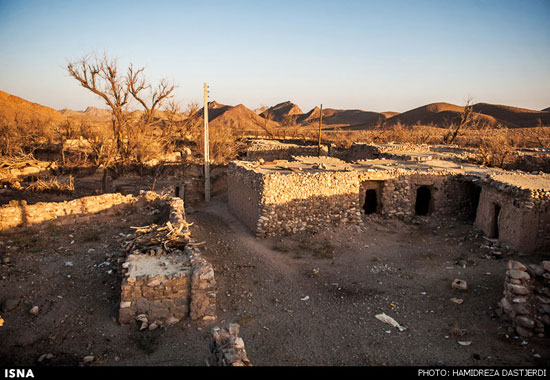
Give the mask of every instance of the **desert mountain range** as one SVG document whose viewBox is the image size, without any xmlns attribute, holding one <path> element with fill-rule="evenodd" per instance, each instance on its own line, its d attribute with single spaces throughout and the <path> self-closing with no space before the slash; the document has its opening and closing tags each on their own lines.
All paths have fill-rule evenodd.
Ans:
<svg viewBox="0 0 550 380">
<path fill-rule="evenodd" d="M 465 107 L 442 102 L 428 104 L 402 113 L 392 112 L 374 112 L 355 109 L 354 110 L 323 108 L 323 124 L 327 129 L 336 128 L 357 130 L 373 128 L 378 125 L 392 125 L 399 123 L 406 125 L 431 125 L 445 127 L 451 122 L 459 120 Z M 297 105 L 289 101 L 272 106 L 253 111 L 241 104 L 234 106 L 221 104 L 212 100 L 209 104 L 209 121 L 212 127 L 228 127 L 234 129 L 249 129 L 273 128 L 289 125 L 308 125 L 319 121 L 320 109 L 316 107 L 305 113 Z M 19 121 L 40 120 L 46 122 L 58 123 L 70 119 L 85 119 L 95 122 L 110 121 L 110 110 L 92 107 L 88 107 L 85 111 L 76 111 L 65 109 L 59 111 L 0 91 L 0 120 L 4 118 L 10 121 Z M 536 127 L 541 125 L 550 127 L 550 107 L 540 111 L 495 104 L 478 103 L 473 105 L 474 118 L 493 126 L 499 124 L 512 128 Z M 203 108 L 188 117 L 202 120 Z M 142 111 L 132 111 L 131 117 L 139 117 Z M 164 113 L 160 110 L 156 116 L 164 119 Z"/>
</svg>

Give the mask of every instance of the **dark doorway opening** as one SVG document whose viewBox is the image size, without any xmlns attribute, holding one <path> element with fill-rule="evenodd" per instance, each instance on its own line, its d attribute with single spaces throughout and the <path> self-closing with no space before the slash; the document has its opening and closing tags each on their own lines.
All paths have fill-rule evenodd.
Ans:
<svg viewBox="0 0 550 380">
<path fill-rule="evenodd" d="M 498 239 L 499 237 L 499 231 L 500 227 L 499 224 L 500 212 L 501 214 L 501 209 L 500 205 L 496 204 L 494 204 L 493 211 L 493 218 L 491 222 L 491 233 L 489 237 L 491 238 Z"/>
<path fill-rule="evenodd" d="M 481 191 L 481 187 L 470 182 L 467 186 L 467 192 L 468 206 L 467 204 L 468 209 L 466 210 L 467 214 L 467 219 L 471 221 L 475 221 L 480 198 Z"/>
<path fill-rule="evenodd" d="M 429 187 L 425 186 L 420 186 L 417 190 L 415 210 L 416 215 L 424 216 L 422 215 L 428 215 L 430 211 L 431 199 L 431 191 Z"/>
<path fill-rule="evenodd" d="M 180 197 L 180 188 L 179 186 L 175 186 L 175 197 Z"/>
<path fill-rule="evenodd" d="M 369 214 L 376 213 L 377 211 L 377 193 L 375 189 L 368 189 L 370 190 L 366 190 L 365 201 L 363 208 L 365 210 L 365 214 Z"/>
</svg>

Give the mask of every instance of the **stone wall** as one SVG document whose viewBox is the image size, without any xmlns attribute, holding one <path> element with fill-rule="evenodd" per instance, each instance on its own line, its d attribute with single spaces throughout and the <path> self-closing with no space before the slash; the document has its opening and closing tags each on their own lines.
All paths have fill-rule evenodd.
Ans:
<svg viewBox="0 0 550 380">
<path fill-rule="evenodd" d="M 119 313 L 119 323 L 124 324 L 138 320 L 143 326 L 159 326 L 173 323 L 188 317 L 194 320 L 212 321 L 216 319 L 216 285 L 213 268 L 202 256 L 191 237 L 185 218 L 183 200 L 175 197 L 165 197 L 160 199 L 168 209 L 169 219 L 165 226 L 152 225 L 138 228 L 133 237 L 126 245 L 126 251 L 131 252 L 122 266 L 123 277 L 121 291 L 121 301 Z"/>
<path fill-rule="evenodd" d="M 78 219 L 82 220 L 90 217 L 90 215 L 102 212 L 112 213 L 124 206 L 132 204 L 138 201 L 138 197 L 116 193 L 110 193 L 96 196 L 88 196 L 70 201 L 60 202 L 44 202 L 28 205 L 25 200 L 19 201 L 13 201 L 6 205 L 0 206 L 0 230 L 5 230 L 10 228 L 28 226 L 52 220 L 60 219 L 57 222 L 66 223 L 71 223 Z"/>
<path fill-rule="evenodd" d="M 229 187 L 229 205 L 232 212 L 260 237 L 273 236 L 307 230 L 319 230 L 331 224 L 342 223 L 361 224 L 367 190 L 376 190 L 377 202 L 376 213 L 409 221 L 417 215 L 450 216 L 472 221 L 487 235 L 494 238 L 495 203 L 501 207 L 498 239 L 522 252 L 550 250 L 550 191 L 543 189 L 526 189 L 503 182 L 513 174 L 497 173 L 495 177 L 485 172 L 473 172 L 465 173 L 421 166 L 416 169 L 392 168 L 390 164 L 381 169 L 376 169 L 362 161 L 351 164 L 332 159 L 317 163 L 310 157 L 297 157 L 295 162 L 279 161 L 272 163 L 250 162 L 231 162 L 228 175 Z M 419 190 L 427 192 L 426 212 L 418 211 Z"/>
<path fill-rule="evenodd" d="M 212 329 L 212 340 L 210 344 L 210 356 L 208 362 L 209 366 L 252 366 L 247 356 L 243 339 L 238 336 L 240 327 L 238 324 L 229 324 L 228 329 L 216 327 Z"/>
<path fill-rule="evenodd" d="M 339 223 L 362 224 L 359 201 L 359 185 L 356 172 L 315 171 L 306 173 L 272 173 L 264 175 L 264 181 L 261 196 L 260 216 L 257 225 L 256 232 L 258 236 L 272 236 L 306 230 L 319 230 L 326 226 Z"/>
<path fill-rule="evenodd" d="M 318 155 L 318 149 L 317 145 L 308 145 L 304 146 L 300 145 L 285 143 L 281 143 L 277 141 L 262 140 L 251 141 L 251 145 L 248 147 L 246 155 L 246 160 L 251 161 L 256 161 L 262 158 L 264 161 L 283 160 L 289 160 L 293 156 L 309 156 Z M 328 155 L 328 147 L 322 144 L 321 149 L 321 155 L 324 156 Z"/>
<path fill-rule="evenodd" d="M 541 265 L 524 265 L 516 261 L 508 261 L 506 275 L 504 285 L 504 296 L 499 303 L 499 308 L 498 312 L 507 319 L 511 320 L 516 331 L 522 337 L 530 337 L 534 336 L 543 337 L 549 337 L 550 325 L 550 261 L 543 261 Z"/>
</svg>

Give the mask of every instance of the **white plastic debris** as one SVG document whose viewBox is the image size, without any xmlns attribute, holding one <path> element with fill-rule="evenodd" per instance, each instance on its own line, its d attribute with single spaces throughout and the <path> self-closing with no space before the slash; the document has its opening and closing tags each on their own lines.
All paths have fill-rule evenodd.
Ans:
<svg viewBox="0 0 550 380">
<path fill-rule="evenodd" d="M 306 296 L 300 299 L 303 301 L 305 301 L 309 300 L 310 297 L 308 296 Z"/>
<path fill-rule="evenodd" d="M 402 327 L 396 320 L 391 317 L 387 316 L 385 313 L 381 313 L 381 314 L 374 315 L 376 316 L 374 317 L 382 322 L 389 324 L 399 329 L 400 332 L 404 331 L 407 328 Z"/>
<path fill-rule="evenodd" d="M 457 341 L 458 344 L 463 346 L 467 346 L 471 345 L 472 342 L 470 341 Z"/>
</svg>

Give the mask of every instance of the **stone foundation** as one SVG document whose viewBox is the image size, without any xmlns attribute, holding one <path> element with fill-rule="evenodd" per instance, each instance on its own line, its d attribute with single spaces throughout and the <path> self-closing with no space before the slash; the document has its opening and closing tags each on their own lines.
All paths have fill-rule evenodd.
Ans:
<svg viewBox="0 0 550 380">
<path fill-rule="evenodd" d="M 524 265 L 516 261 L 508 261 L 506 275 L 504 286 L 504 296 L 499 303 L 500 313 L 506 318 L 512 321 L 514 327 L 518 335 L 526 338 L 534 336 L 542 337 L 546 337 L 550 336 L 550 261 L 543 261 L 541 265 Z"/>
</svg>

